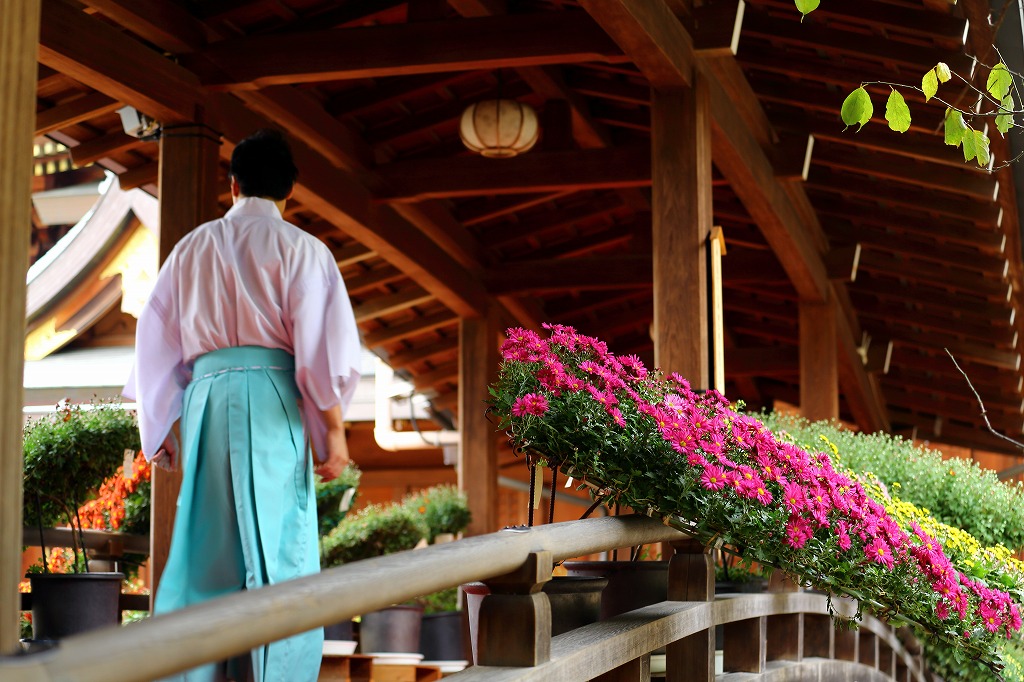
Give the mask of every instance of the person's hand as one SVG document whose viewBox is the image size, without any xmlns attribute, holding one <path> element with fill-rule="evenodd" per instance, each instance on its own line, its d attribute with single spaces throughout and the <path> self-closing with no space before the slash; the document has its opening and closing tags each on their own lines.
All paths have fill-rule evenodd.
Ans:
<svg viewBox="0 0 1024 682">
<path fill-rule="evenodd" d="M 178 462 L 178 444 L 173 432 L 168 434 L 159 450 L 152 460 L 152 464 L 162 469 L 173 472 L 177 470 Z"/>
<path fill-rule="evenodd" d="M 327 456 L 326 460 L 316 466 L 315 471 L 325 482 L 337 478 L 349 463 L 349 455 L 344 427 L 340 428 L 332 428 L 328 430 L 326 436 Z"/>
</svg>

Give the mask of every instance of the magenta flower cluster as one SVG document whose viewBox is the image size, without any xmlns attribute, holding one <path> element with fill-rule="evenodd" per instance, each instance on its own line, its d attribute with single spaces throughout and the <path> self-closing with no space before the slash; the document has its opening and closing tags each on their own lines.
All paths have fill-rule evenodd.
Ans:
<svg viewBox="0 0 1024 682">
<path fill-rule="evenodd" d="M 532 371 L 543 390 L 517 397 L 510 412 L 517 417 L 543 417 L 550 408 L 549 401 L 568 393 L 581 393 L 600 405 L 617 428 L 627 427 L 622 404 L 628 402 L 632 413 L 657 429 L 663 439 L 689 466 L 697 468 L 703 489 L 768 507 L 786 509 L 785 546 L 800 551 L 813 538 L 834 539 L 840 551 L 865 565 L 876 565 L 893 572 L 899 565 L 918 572 L 934 593 L 934 615 L 943 622 L 955 614 L 963 623 L 979 622 L 991 633 L 1002 628 L 1007 636 L 1021 628 L 1020 610 L 1007 593 L 992 589 L 958 571 L 937 542 L 916 525 L 905 532 L 881 505 L 869 496 L 860 482 L 836 471 L 825 453 L 809 453 L 790 443 L 780 441 L 756 419 L 733 411 L 725 398 L 714 390 L 698 395 L 684 378 L 674 373 L 665 381 L 652 376 L 636 356 L 617 357 L 600 341 L 562 325 L 544 325 L 550 333 L 549 340 L 525 329 L 510 329 L 501 350 L 505 362 L 536 363 Z"/>
</svg>

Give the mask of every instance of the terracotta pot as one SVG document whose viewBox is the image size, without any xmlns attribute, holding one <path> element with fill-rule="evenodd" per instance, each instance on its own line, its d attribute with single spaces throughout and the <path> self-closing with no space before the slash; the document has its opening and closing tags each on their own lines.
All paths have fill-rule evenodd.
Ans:
<svg viewBox="0 0 1024 682">
<path fill-rule="evenodd" d="M 120 620 L 120 594 L 124 574 L 110 572 L 72 574 L 30 574 L 33 635 L 34 640 L 57 640 L 74 634 L 109 625 L 117 625 Z"/>
</svg>

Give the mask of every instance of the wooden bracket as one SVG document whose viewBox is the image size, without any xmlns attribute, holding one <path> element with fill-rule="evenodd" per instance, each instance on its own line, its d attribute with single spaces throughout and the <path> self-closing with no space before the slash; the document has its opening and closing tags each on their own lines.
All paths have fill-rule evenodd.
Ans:
<svg viewBox="0 0 1024 682">
<path fill-rule="evenodd" d="M 504 666 L 535 666 L 549 661 L 551 654 L 551 610 L 548 598 L 541 588 L 550 579 L 552 568 L 552 554 L 548 551 L 532 552 L 521 567 L 514 572 L 485 581 L 492 593 L 485 596 L 480 605 L 477 661 L 481 665 Z"/>
</svg>

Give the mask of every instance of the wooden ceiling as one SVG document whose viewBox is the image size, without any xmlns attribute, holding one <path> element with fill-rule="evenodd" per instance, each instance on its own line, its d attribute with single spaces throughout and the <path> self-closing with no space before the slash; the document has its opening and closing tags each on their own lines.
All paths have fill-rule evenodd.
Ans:
<svg viewBox="0 0 1024 682">
<path fill-rule="evenodd" d="M 719 0 L 688 13 L 683 0 L 409 0 L 83 0 L 43 0 L 36 131 L 68 146 L 77 165 L 98 164 L 118 174 L 122 186 L 157 191 L 158 145 L 124 135 L 116 109 L 128 103 L 169 126 L 205 118 L 223 134 L 222 158 L 247 133 L 268 123 L 285 128 L 294 140 L 302 177 L 287 218 L 319 237 L 332 249 L 348 285 L 366 344 L 409 375 L 443 413 L 456 409 L 458 318 L 498 306 L 511 323 L 562 322 L 603 337 L 617 351 L 652 359 L 650 88 L 680 85 L 695 65 L 710 77 L 713 115 L 714 213 L 729 246 L 724 261 L 727 395 L 757 407 L 799 400 L 798 299 L 834 296 L 840 305 L 841 414 L 868 429 L 888 428 L 943 442 L 1006 452 L 1006 444 L 984 432 L 980 408 L 943 349 L 954 353 L 982 397 L 994 428 L 1019 437 L 1024 421 L 1020 352 L 1021 256 L 1015 192 L 1010 169 L 990 173 L 967 166 L 936 132 L 942 111 L 918 104 L 912 130 L 900 137 L 876 121 L 857 134 L 844 130 L 837 113 L 846 94 L 862 80 L 915 81 L 940 59 L 966 75 L 972 66 L 964 51 L 978 52 L 992 43 L 982 0 L 828 0 L 801 24 L 790 0 Z M 473 157 L 461 146 L 456 125 L 465 106 L 500 92 L 537 108 L 544 135 L 535 150 L 512 160 Z M 1005 159 L 1006 145 L 996 140 L 992 148 Z M 808 134 L 815 136 L 808 167 Z"/>
</svg>

